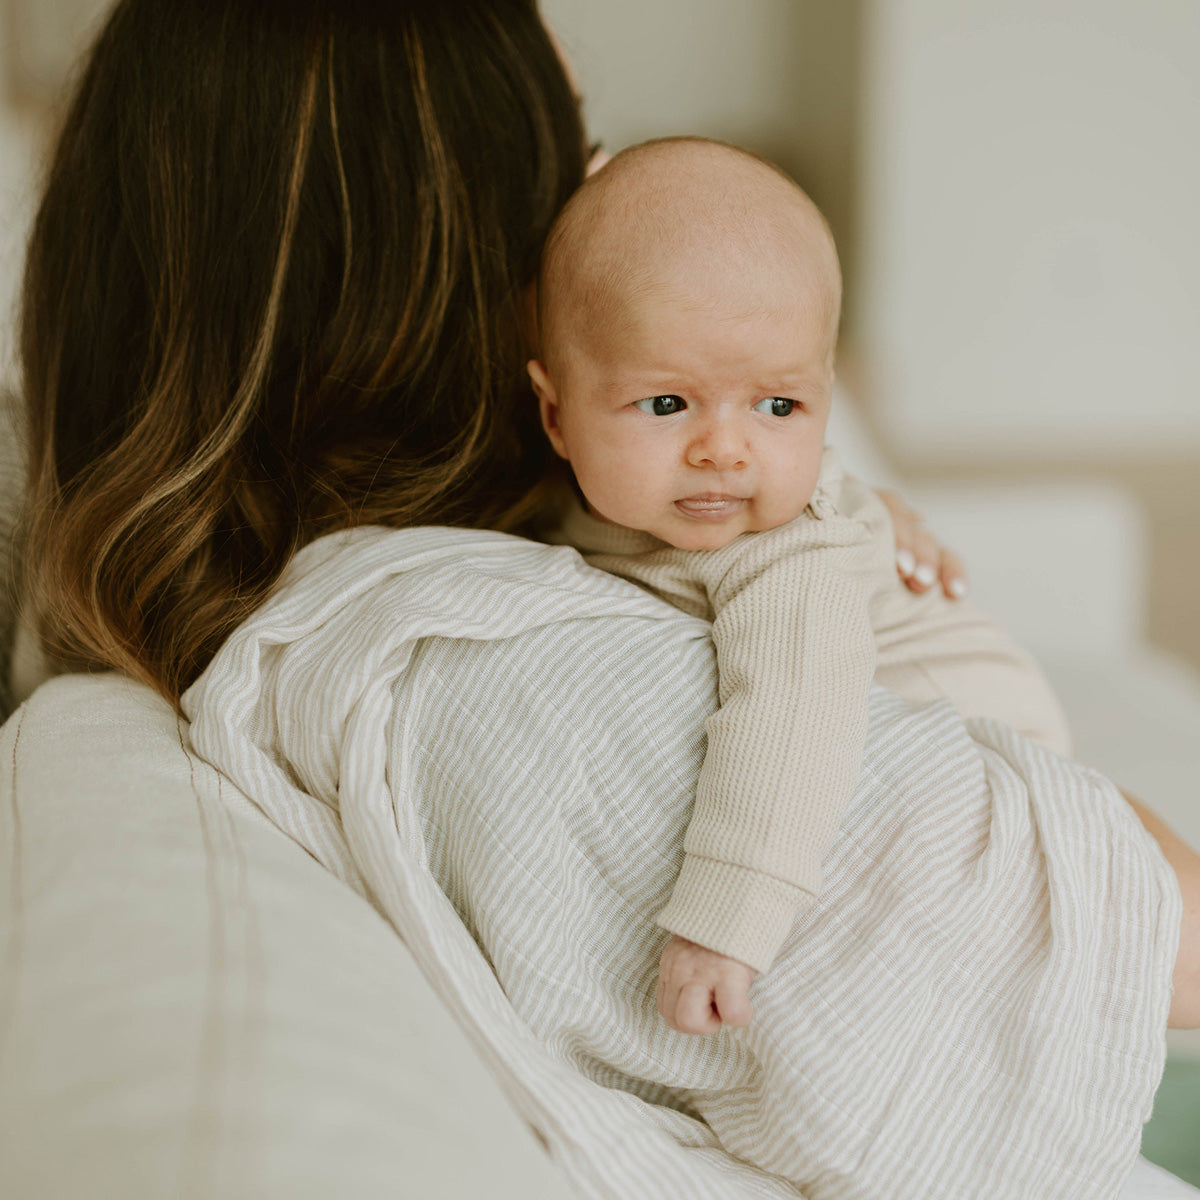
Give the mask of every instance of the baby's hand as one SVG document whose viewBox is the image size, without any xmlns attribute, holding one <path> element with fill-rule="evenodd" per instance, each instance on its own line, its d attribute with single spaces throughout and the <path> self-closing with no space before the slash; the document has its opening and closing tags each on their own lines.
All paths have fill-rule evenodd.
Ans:
<svg viewBox="0 0 1200 1200">
<path fill-rule="evenodd" d="M 747 1026 L 753 1014 L 747 993 L 757 972 L 748 965 L 710 950 L 678 936 L 673 936 L 662 953 L 656 1003 L 660 1013 L 671 1028 L 683 1033 L 708 1034 L 718 1032 L 724 1024 L 737 1027 Z"/>
</svg>

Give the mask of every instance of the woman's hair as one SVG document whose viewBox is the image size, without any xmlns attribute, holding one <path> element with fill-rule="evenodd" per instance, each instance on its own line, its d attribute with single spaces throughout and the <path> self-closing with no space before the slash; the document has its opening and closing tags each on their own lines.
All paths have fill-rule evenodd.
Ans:
<svg viewBox="0 0 1200 1200">
<path fill-rule="evenodd" d="M 295 549 L 319 533 L 360 523 L 514 525 L 548 461 L 523 371 L 519 310 L 550 223 L 584 175 L 584 140 L 576 99 L 533 0 L 121 0 L 94 48 L 63 126 L 29 247 L 22 306 L 21 353 L 32 449 L 25 535 L 26 583 L 47 652 L 63 666 L 118 668 L 177 700 L 232 628 L 262 601 Z"/>
</svg>

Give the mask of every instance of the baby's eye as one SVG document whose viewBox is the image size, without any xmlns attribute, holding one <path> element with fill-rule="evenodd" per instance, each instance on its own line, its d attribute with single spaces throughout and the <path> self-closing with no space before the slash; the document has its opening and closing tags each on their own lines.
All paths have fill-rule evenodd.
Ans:
<svg viewBox="0 0 1200 1200">
<path fill-rule="evenodd" d="M 686 407 L 686 402 L 680 397 L 676 395 L 660 395 L 639 400 L 634 402 L 634 407 L 650 415 L 659 416 L 671 415 L 683 411 Z"/>
<path fill-rule="evenodd" d="M 791 414 L 795 406 L 795 402 L 790 399 L 779 397 L 768 397 L 753 406 L 754 411 L 760 412 L 780 417 L 785 417 Z"/>
</svg>

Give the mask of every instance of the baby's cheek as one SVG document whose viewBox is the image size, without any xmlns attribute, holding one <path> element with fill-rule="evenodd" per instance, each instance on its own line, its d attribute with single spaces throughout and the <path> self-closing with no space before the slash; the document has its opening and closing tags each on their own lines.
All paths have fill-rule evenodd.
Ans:
<svg viewBox="0 0 1200 1200">
<path fill-rule="evenodd" d="M 653 506 L 653 484 L 658 472 L 618 455 L 595 458 L 577 469 L 577 481 L 586 498 L 612 520 L 620 524 L 636 525 L 638 516 L 648 516 Z"/>
<path fill-rule="evenodd" d="M 824 445 L 811 448 L 804 458 L 801 470 L 796 477 L 797 489 L 793 502 L 801 512 L 808 505 L 817 489 L 819 481 Z"/>
<path fill-rule="evenodd" d="M 789 523 L 803 514 L 808 506 L 815 491 L 816 479 L 815 475 L 810 483 L 807 479 L 792 480 L 792 486 L 780 489 L 773 495 L 764 498 L 758 512 L 759 529 L 773 528 Z"/>
<path fill-rule="evenodd" d="M 609 472 L 601 473 L 576 470 L 576 480 L 592 516 L 608 522 L 640 529 L 640 521 L 643 515 L 643 507 L 639 500 L 640 494 L 635 481 L 627 477 L 616 476 Z"/>
</svg>

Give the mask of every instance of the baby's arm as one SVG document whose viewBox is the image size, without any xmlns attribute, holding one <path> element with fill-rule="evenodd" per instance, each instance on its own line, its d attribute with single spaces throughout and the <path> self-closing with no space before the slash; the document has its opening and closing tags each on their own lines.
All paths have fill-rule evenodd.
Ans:
<svg viewBox="0 0 1200 1200">
<path fill-rule="evenodd" d="M 822 864 L 858 778 L 866 729 L 867 698 L 875 663 L 869 603 L 879 579 L 892 577 L 891 551 L 864 525 L 831 511 L 751 538 L 698 559 L 713 606 L 721 707 L 707 723 L 708 744 L 680 875 L 658 923 L 668 931 L 755 970 L 766 970 L 801 912 L 812 904 L 821 887 Z"/>
<path fill-rule="evenodd" d="M 749 990 L 757 972 L 747 965 L 674 935 L 667 944 L 660 959 L 657 1004 L 660 1013 L 671 1028 L 688 1034 L 710 1034 L 719 1031 L 722 1026 L 745 1027 L 753 1015 L 749 999 Z"/>
</svg>

